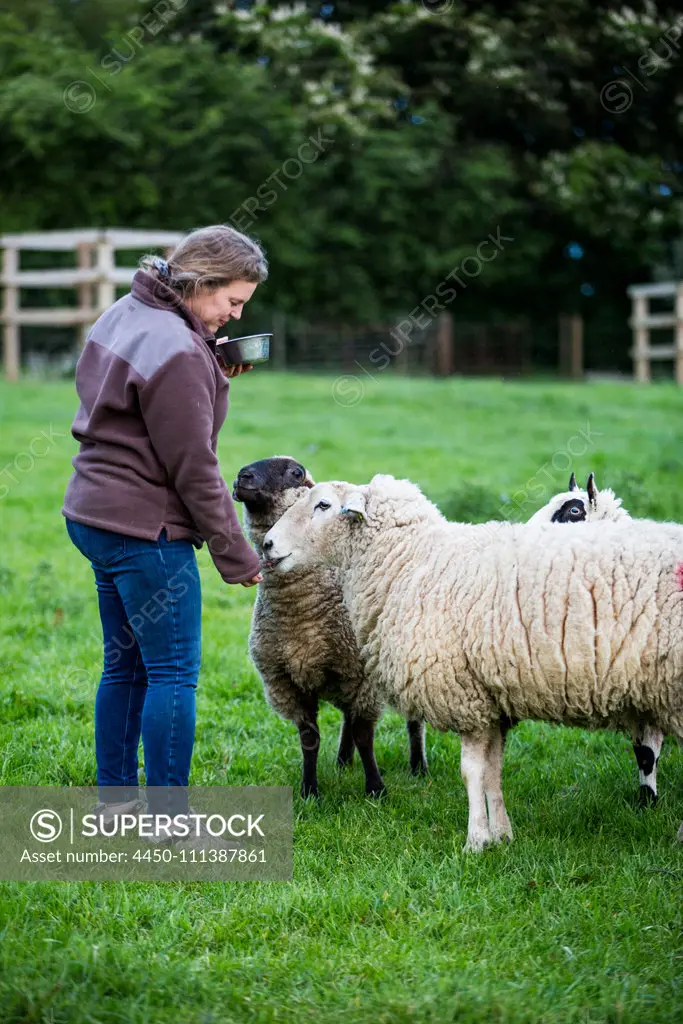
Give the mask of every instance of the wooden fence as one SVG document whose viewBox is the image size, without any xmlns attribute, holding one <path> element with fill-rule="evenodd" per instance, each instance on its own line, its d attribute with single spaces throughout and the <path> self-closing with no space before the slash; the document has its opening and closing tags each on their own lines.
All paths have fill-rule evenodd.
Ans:
<svg viewBox="0 0 683 1024">
<path fill-rule="evenodd" d="M 395 323 L 368 325 L 318 324 L 260 308 L 246 312 L 241 333 L 254 333 L 268 328 L 274 332 L 270 369 L 301 369 L 374 374 L 391 364 L 397 372 L 437 375 L 470 374 L 525 375 L 533 371 L 533 323 L 522 318 L 499 323 L 473 322 L 459 316 L 455 307 L 430 320 L 424 330 L 407 326 L 408 336 L 399 331 L 400 316 Z M 137 268 L 116 265 L 116 250 L 162 250 L 168 253 L 182 237 L 181 232 L 125 229 L 85 229 L 64 231 L 16 234 L 0 236 L 3 257 L 0 284 L 5 287 L 1 319 L 4 327 L 4 369 L 7 380 L 17 380 L 21 370 L 21 326 L 75 327 L 81 342 L 97 317 L 115 301 L 117 288 L 128 286 Z M 559 317 L 559 370 L 562 375 L 580 381 L 583 377 L 583 324 L 580 315 Z M 77 305 L 39 308 L 20 308 L 21 289 L 69 289 L 76 292 Z M 46 269 L 21 269 L 21 250 L 71 253 L 74 267 Z"/>
<path fill-rule="evenodd" d="M 651 362 L 657 360 L 673 360 L 675 381 L 679 386 L 683 386 L 683 282 L 665 282 L 632 286 L 627 290 L 632 302 L 632 316 L 630 323 L 633 333 L 634 344 L 631 352 L 634 365 L 634 377 L 637 382 L 648 383 L 652 378 Z M 650 331 L 665 329 L 674 330 L 674 342 L 667 344 L 651 344 Z M 672 312 L 650 313 L 650 299 L 674 299 L 674 308 Z"/>
<path fill-rule="evenodd" d="M 82 339 L 99 315 L 114 302 L 116 286 L 129 284 L 137 268 L 116 266 L 116 250 L 162 249 L 169 253 L 183 235 L 179 232 L 118 229 L 86 229 L 54 232 L 11 234 L 0 237 L 3 259 L 0 283 L 4 288 L 4 303 L 1 317 L 4 329 L 3 345 L 5 377 L 10 380 L 18 380 L 21 364 L 20 329 L 21 325 L 56 326 L 77 326 Z M 77 289 L 78 305 L 73 307 L 34 309 L 22 309 L 19 305 L 20 289 L 43 289 L 48 288 Z M 51 252 L 68 251 L 75 253 L 76 267 L 63 269 L 20 270 L 20 254 L 22 250 Z"/>
</svg>

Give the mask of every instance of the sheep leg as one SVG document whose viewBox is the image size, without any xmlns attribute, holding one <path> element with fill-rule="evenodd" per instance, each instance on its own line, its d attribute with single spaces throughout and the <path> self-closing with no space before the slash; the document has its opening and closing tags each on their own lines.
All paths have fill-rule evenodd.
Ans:
<svg viewBox="0 0 683 1024">
<path fill-rule="evenodd" d="M 349 715 L 345 711 L 344 715 L 340 735 L 337 757 L 337 763 L 340 768 L 348 767 L 352 762 L 354 754 L 355 746 L 353 738 L 352 724 Z"/>
<path fill-rule="evenodd" d="M 486 807 L 485 782 L 487 775 L 488 752 L 490 743 L 490 730 L 482 733 L 461 736 L 461 774 L 467 790 L 469 810 L 467 839 L 463 851 L 481 851 L 492 839 Z"/>
<path fill-rule="evenodd" d="M 357 749 L 364 768 L 366 796 L 379 797 L 387 792 L 376 762 L 374 752 L 374 736 L 375 724 L 372 720 L 361 717 L 356 717 L 351 720 L 353 740 Z"/>
<path fill-rule="evenodd" d="M 506 809 L 502 789 L 502 768 L 506 729 L 493 729 L 490 734 L 490 739 L 484 781 L 490 831 L 493 842 L 499 842 L 505 839 L 512 841 L 513 837 L 512 827 Z"/>
<path fill-rule="evenodd" d="M 318 796 L 317 763 L 320 744 L 320 735 L 317 724 L 318 698 L 310 698 L 304 706 L 304 718 L 297 723 L 299 731 L 303 762 L 303 768 L 301 794 L 303 798 Z"/>
<path fill-rule="evenodd" d="M 649 726 L 645 726 L 635 731 L 633 737 L 633 748 L 639 770 L 640 786 L 640 803 L 642 807 L 657 804 L 657 787 L 656 780 L 657 764 L 663 741 L 663 736 L 661 732 Z"/>
<path fill-rule="evenodd" d="M 425 744 L 425 723 L 421 720 L 407 720 L 407 730 L 409 738 L 410 756 L 410 768 L 413 775 L 428 774 L 428 767 Z"/>
</svg>

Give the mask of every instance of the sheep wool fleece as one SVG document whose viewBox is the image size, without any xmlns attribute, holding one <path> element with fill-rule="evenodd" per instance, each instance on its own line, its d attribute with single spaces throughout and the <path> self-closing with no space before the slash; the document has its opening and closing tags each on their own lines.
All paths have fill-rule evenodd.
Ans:
<svg viewBox="0 0 683 1024">
<path fill-rule="evenodd" d="M 588 524 L 577 530 L 505 524 L 499 527 L 448 523 L 413 484 L 380 475 L 364 488 L 347 487 L 340 500 L 352 510 L 360 502 L 363 518 L 359 523 L 339 514 L 313 537 L 317 558 L 346 568 L 344 593 L 368 675 L 378 682 L 387 699 L 407 717 L 423 717 L 436 728 L 472 734 L 497 724 L 502 714 L 514 719 L 533 719 L 630 729 L 642 715 L 665 732 L 683 737 L 683 593 L 680 570 L 683 560 L 683 526 L 643 520 Z"/>
</svg>

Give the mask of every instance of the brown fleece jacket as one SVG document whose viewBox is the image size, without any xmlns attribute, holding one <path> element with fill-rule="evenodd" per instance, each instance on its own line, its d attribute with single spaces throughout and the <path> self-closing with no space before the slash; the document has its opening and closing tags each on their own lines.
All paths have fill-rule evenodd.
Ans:
<svg viewBox="0 0 683 1024">
<path fill-rule="evenodd" d="M 94 323 L 76 368 L 76 386 L 81 403 L 71 429 L 81 448 L 73 460 L 75 471 L 66 490 L 63 515 L 78 522 L 134 537 L 156 540 L 165 528 L 169 540 L 190 539 L 198 548 L 205 540 L 217 569 L 226 583 L 248 582 L 259 570 L 259 559 L 244 538 L 228 488 L 222 476 L 216 454 L 217 436 L 227 414 L 229 382 L 222 375 L 215 353 L 215 339 L 204 323 L 182 303 L 176 293 L 149 273 L 137 271 L 129 294 L 120 299 Z"/>
</svg>

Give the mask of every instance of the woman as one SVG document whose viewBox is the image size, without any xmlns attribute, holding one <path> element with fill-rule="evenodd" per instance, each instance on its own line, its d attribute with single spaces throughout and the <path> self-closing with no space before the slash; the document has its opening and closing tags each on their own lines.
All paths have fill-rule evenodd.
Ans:
<svg viewBox="0 0 683 1024">
<path fill-rule="evenodd" d="M 167 260 L 145 256 L 128 293 L 94 323 L 76 369 L 76 386 L 81 403 L 71 430 L 80 445 L 62 509 L 71 541 L 93 566 L 104 638 L 104 667 L 95 702 L 97 781 L 105 815 L 138 808 L 138 745 L 142 734 L 147 787 L 187 787 L 195 730 L 195 695 L 201 655 L 201 590 L 194 547 L 205 541 L 224 582 L 250 587 L 260 582 L 259 559 L 244 538 L 216 454 L 217 435 L 228 411 L 228 377 L 250 367 L 227 370 L 217 359 L 214 333 L 228 320 L 240 318 L 243 307 L 267 276 L 266 256 L 253 240 L 229 227 L 221 225 L 199 229 L 186 236 Z M 183 788 L 149 791 L 150 811 L 182 813 L 188 810 Z"/>
</svg>

